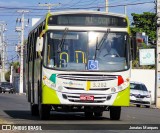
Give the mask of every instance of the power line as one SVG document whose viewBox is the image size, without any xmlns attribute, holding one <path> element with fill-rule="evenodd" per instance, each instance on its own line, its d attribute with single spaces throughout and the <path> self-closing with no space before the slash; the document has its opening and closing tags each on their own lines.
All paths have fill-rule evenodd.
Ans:
<svg viewBox="0 0 160 133">
<path fill-rule="evenodd" d="M 83 6 L 87 6 L 91 5 L 96 2 L 98 1 L 96 0 L 92 1 L 92 2 L 89 0 L 90 1 L 81 2 L 81 0 L 80 1 L 68 7 L 79 6 L 77 7 Z M 91 3 L 88 3 L 89 2 Z M 87 3 L 89 4 L 86 4 Z"/>
<path fill-rule="evenodd" d="M 26 10 L 47 10 L 49 9 L 39 8 L 32 8 L 22 7 L 24 8 L 16 7 L 12 7 L 0 6 L 0 9 L 6 9 L 10 10 L 8 9 L 15 10 L 23 9 Z M 112 7 L 125 6 L 126 5 L 127 6 L 134 5 L 138 5 L 150 3 L 154 3 L 154 1 L 147 1 L 149 2 L 144 2 L 134 3 L 120 4 L 114 5 L 110 5 L 107 7 Z M 96 7 L 94 6 L 89 6 L 91 7 L 87 7 L 79 8 L 78 7 L 72 8 L 57 8 L 56 10 L 71 9 L 84 9 L 97 8 L 97 5 Z M 100 6 L 100 8 L 105 8 L 105 6 Z M 52 9 L 50 10 L 54 10 L 56 9 Z"/>
</svg>

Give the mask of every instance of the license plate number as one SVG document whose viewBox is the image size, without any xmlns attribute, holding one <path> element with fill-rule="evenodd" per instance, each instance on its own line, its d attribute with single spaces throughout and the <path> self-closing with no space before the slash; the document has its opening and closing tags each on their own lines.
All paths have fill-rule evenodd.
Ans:
<svg viewBox="0 0 160 133">
<path fill-rule="evenodd" d="M 80 98 L 80 100 L 85 101 L 94 101 L 94 96 L 90 95 L 81 95 Z"/>
</svg>

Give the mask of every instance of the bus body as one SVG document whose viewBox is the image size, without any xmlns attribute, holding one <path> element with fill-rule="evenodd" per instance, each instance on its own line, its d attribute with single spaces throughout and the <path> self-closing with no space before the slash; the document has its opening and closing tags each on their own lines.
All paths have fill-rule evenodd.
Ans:
<svg viewBox="0 0 160 133">
<path fill-rule="evenodd" d="M 64 12 L 59 12 L 49 13 L 34 26 L 32 28 L 28 36 L 25 70 L 26 77 L 25 82 L 26 80 L 27 98 L 31 105 L 31 111 L 32 115 L 40 115 L 40 119 L 48 119 L 51 110 L 60 111 L 75 111 L 79 112 L 81 111 L 85 112 L 86 117 L 95 115 L 96 116 L 102 116 L 103 111 L 110 110 L 110 118 L 116 120 L 120 119 L 121 110 L 121 106 L 129 106 L 130 86 L 129 80 L 130 80 L 131 59 L 129 29 L 128 20 L 126 16 L 118 14 L 114 14 L 96 11 L 66 11 Z M 110 49 L 106 46 L 110 46 L 116 50 L 118 54 L 110 54 L 108 53 L 100 57 L 101 50 Z"/>
</svg>

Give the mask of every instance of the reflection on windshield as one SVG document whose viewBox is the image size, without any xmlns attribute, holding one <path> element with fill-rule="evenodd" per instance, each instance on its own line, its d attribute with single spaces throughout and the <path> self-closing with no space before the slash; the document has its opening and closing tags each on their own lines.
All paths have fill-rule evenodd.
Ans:
<svg viewBox="0 0 160 133">
<path fill-rule="evenodd" d="M 57 69 L 66 70 L 81 70 L 88 71 L 86 70 L 99 71 L 112 71 L 123 70 L 128 69 L 129 65 L 127 48 L 127 35 L 124 33 L 108 33 L 108 34 L 104 39 L 105 32 L 75 32 L 67 31 L 67 32 L 64 39 L 63 36 L 65 32 L 57 31 L 48 31 L 46 37 L 44 56 L 44 65 L 48 67 Z M 96 51 L 97 44 L 100 44 L 100 41 L 101 43 L 103 38 L 103 43 L 99 46 L 97 50 Z M 63 45 L 58 45 L 61 44 L 62 39 L 63 37 L 63 43 Z M 96 52 L 96 58 L 95 55 L 95 50 Z"/>
</svg>

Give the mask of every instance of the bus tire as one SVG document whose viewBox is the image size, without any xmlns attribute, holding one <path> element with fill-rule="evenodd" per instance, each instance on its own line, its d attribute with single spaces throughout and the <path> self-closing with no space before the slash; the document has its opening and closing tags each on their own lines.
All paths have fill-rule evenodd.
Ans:
<svg viewBox="0 0 160 133">
<path fill-rule="evenodd" d="M 113 120 L 119 120 L 120 119 L 121 111 L 121 107 L 117 106 L 113 106 L 111 107 L 110 108 L 110 119 Z"/>
<path fill-rule="evenodd" d="M 38 104 L 31 104 L 33 103 L 30 104 L 31 114 L 33 116 L 38 116 L 39 115 Z"/>
<path fill-rule="evenodd" d="M 40 103 L 39 106 L 39 115 L 41 120 L 48 120 L 50 116 L 50 106 L 49 105 L 45 105 Z"/>
</svg>

